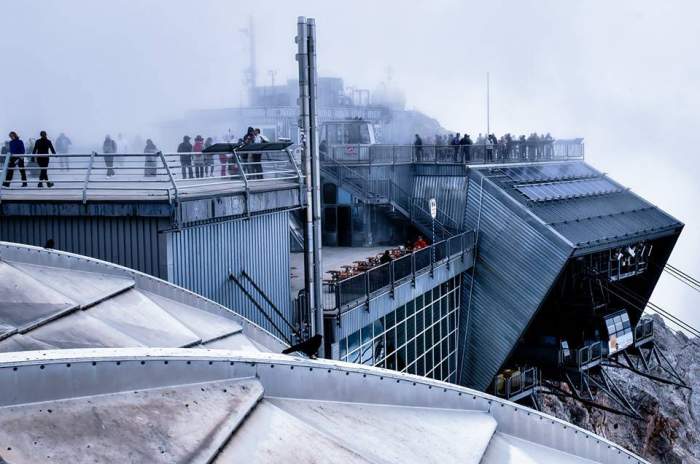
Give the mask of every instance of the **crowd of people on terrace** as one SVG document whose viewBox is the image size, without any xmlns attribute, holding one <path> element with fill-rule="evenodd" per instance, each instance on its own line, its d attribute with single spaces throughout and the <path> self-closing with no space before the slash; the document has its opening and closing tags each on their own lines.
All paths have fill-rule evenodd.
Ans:
<svg viewBox="0 0 700 464">
<path fill-rule="evenodd" d="M 409 241 L 406 245 L 388 249 L 381 253 L 374 256 L 370 256 L 363 260 L 354 261 L 353 265 L 342 265 L 340 270 L 332 270 L 325 272 L 331 275 L 331 279 L 326 280 L 327 283 L 338 282 L 368 271 L 373 268 L 387 264 L 394 260 L 422 249 L 428 247 L 427 241 L 420 235 L 413 241 Z"/>
<path fill-rule="evenodd" d="M 525 135 L 515 136 L 507 133 L 499 138 L 494 134 L 484 135 L 480 133 L 474 141 L 468 133 L 461 133 L 443 135 L 437 134 L 425 142 L 419 134 L 414 134 L 414 155 L 417 161 L 448 158 L 456 162 L 469 162 L 473 161 L 494 162 L 502 160 L 541 160 L 552 159 L 554 155 L 554 139 L 550 134 L 540 135 L 533 133 L 526 137 Z"/>
<path fill-rule="evenodd" d="M 53 143 L 45 131 L 41 130 L 38 138 L 28 138 L 26 144 L 15 130 L 8 134 L 9 139 L 0 146 L 0 172 L 7 163 L 5 175 L 1 186 L 10 187 L 17 172 L 22 187 L 28 187 L 30 178 L 38 179 L 37 187 L 53 187 L 55 183 L 49 180 L 49 170 L 69 171 L 71 162 L 86 168 L 90 160 L 72 155 L 73 141 L 62 132 Z M 134 138 L 131 143 L 120 133 L 116 139 L 108 134 L 94 152 L 101 154 L 103 164 L 94 168 L 95 172 L 103 171 L 107 178 L 115 176 L 118 170 L 126 174 L 132 174 L 141 162 L 144 177 L 155 177 L 158 172 L 158 165 L 162 166 L 160 150 L 150 138 L 145 141 L 139 137 Z M 238 167 L 231 153 L 217 153 L 209 152 L 205 151 L 215 143 L 215 138 L 195 135 L 193 145 L 191 136 L 185 135 L 177 148 L 181 178 L 185 179 L 233 176 L 238 174 Z M 262 178 L 261 153 L 240 153 L 239 159 L 250 179 Z M 244 135 L 237 139 L 229 133 L 218 139 L 225 143 L 238 143 L 242 145 L 268 142 L 261 132 L 259 128 L 248 127 Z M 129 147 L 143 146 L 143 157 L 132 157 L 140 151 Z M 214 169 L 217 160 L 219 169 Z M 49 167 L 54 158 L 54 166 Z"/>
</svg>

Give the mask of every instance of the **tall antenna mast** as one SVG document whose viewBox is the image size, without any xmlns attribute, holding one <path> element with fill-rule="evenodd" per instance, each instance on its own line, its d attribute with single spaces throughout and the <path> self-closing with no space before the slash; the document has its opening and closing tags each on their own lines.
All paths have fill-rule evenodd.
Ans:
<svg viewBox="0 0 700 464">
<path fill-rule="evenodd" d="M 486 125 L 487 123 L 486 137 L 488 137 L 490 133 L 490 80 L 489 71 L 486 74 Z"/>
<path fill-rule="evenodd" d="M 251 88 L 256 88 L 256 61 L 255 38 L 254 23 L 252 15 L 249 18 L 249 25 L 248 29 L 249 33 L 249 40 L 250 62 L 250 84 Z"/>
<path fill-rule="evenodd" d="M 253 105 L 254 90 L 256 86 L 256 60 L 255 37 L 253 17 L 250 15 L 248 27 L 239 30 L 248 38 L 249 50 L 249 66 L 245 71 L 245 82 L 249 91 L 249 104 Z"/>
</svg>

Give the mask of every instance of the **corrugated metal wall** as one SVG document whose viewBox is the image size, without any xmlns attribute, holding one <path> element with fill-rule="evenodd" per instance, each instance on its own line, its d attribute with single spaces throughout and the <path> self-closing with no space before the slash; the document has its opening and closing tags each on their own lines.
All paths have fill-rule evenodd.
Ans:
<svg viewBox="0 0 700 464">
<path fill-rule="evenodd" d="M 139 217 L 130 216 L 116 217 L 95 216 L 89 217 L 37 216 L 2 216 L 0 220 L 0 240 L 40 246 L 44 246 L 48 239 L 53 239 L 56 249 L 92 257 L 128 267 L 162 278 L 166 278 L 165 260 L 165 244 L 158 231 L 169 226 L 169 220 L 165 218 Z"/>
<path fill-rule="evenodd" d="M 467 180 L 465 176 L 425 175 L 419 175 L 415 177 L 413 194 L 415 198 L 423 199 L 422 204 L 427 210 L 429 198 L 435 198 L 439 209 L 443 211 L 458 224 L 462 225 L 466 201 Z"/>
<path fill-rule="evenodd" d="M 168 280 L 213 300 L 235 311 L 278 336 L 280 335 L 229 277 L 229 273 L 233 272 L 279 327 L 284 328 L 286 336 L 291 336 L 291 332 L 253 287 L 241 275 L 241 270 L 245 270 L 285 316 L 289 322 L 293 320 L 291 313 L 289 249 L 289 211 L 241 219 L 183 228 L 181 232 L 173 231 L 167 233 L 168 261 Z"/>
<path fill-rule="evenodd" d="M 544 299 L 571 253 L 571 247 L 546 229 L 526 212 L 520 205 L 485 179 L 483 185 L 483 197 L 480 183 L 482 173 L 470 170 L 466 218 L 467 228 L 478 229 L 478 245 L 473 291 L 468 302 L 471 279 L 466 278 L 463 292 L 469 312 L 460 315 L 460 350 L 463 354 L 461 366 L 461 384 L 482 390 L 486 389 Z M 482 214 L 479 222 L 479 208 Z"/>
</svg>

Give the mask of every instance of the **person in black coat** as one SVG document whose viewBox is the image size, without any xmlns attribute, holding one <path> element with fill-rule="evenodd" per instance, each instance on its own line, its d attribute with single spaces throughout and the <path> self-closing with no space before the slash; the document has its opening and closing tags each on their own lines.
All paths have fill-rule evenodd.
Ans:
<svg viewBox="0 0 700 464">
<path fill-rule="evenodd" d="M 43 187 L 43 181 L 46 181 L 47 187 L 53 187 L 53 182 L 50 182 L 48 176 L 48 168 L 50 160 L 50 154 L 57 154 L 52 143 L 47 137 L 47 133 L 44 131 L 40 131 L 40 138 L 35 143 L 34 148 L 32 153 L 35 155 L 44 155 L 42 156 L 36 156 L 36 160 L 39 167 L 41 168 L 40 173 L 38 187 Z"/>
<path fill-rule="evenodd" d="M 183 142 L 179 144 L 177 151 L 178 153 L 182 153 L 180 156 L 180 160 L 182 175 L 182 179 L 187 179 L 189 173 L 189 178 L 193 178 L 192 159 L 192 155 L 193 147 L 190 141 L 190 137 L 186 135 L 183 138 Z"/>
</svg>

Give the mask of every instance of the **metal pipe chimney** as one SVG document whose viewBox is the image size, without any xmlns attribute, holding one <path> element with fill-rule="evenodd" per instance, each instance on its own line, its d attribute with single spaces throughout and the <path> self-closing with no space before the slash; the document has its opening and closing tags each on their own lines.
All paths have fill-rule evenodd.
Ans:
<svg viewBox="0 0 700 464">
<path fill-rule="evenodd" d="M 299 16 L 296 41 L 298 46 L 297 60 L 299 67 L 299 74 L 300 142 L 303 152 L 303 164 L 306 183 L 306 198 L 307 202 L 304 244 L 305 248 L 305 288 L 312 316 L 311 325 L 312 334 L 324 335 L 324 319 L 322 301 L 321 236 L 320 171 L 320 162 L 318 158 L 318 144 L 316 106 L 316 83 L 317 79 L 315 47 L 315 20 Z M 321 347 L 319 355 L 326 358 L 325 343 Z"/>
</svg>

